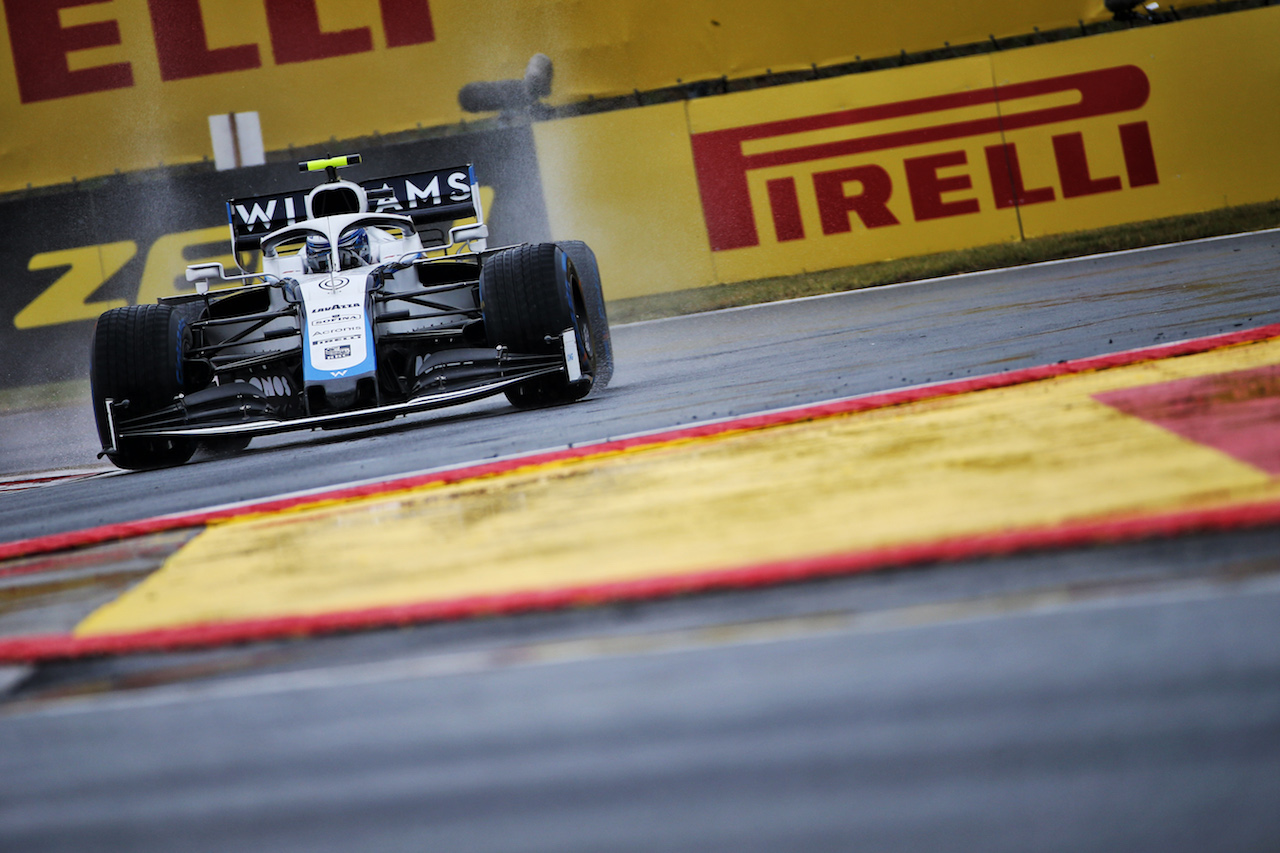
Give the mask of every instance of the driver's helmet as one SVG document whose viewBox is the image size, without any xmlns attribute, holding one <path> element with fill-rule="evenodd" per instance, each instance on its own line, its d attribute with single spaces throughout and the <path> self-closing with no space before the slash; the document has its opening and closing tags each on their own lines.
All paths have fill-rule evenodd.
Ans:
<svg viewBox="0 0 1280 853">
<path fill-rule="evenodd" d="M 338 245 L 340 269 L 345 270 L 373 263 L 368 234 L 364 227 L 358 227 L 349 230 L 342 235 Z"/>
<path fill-rule="evenodd" d="M 325 236 L 318 234 L 311 234 L 306 237 L 304 264 L 304 271 L 308 273 L 330 272 L 330 243 Z"/>
</svg>

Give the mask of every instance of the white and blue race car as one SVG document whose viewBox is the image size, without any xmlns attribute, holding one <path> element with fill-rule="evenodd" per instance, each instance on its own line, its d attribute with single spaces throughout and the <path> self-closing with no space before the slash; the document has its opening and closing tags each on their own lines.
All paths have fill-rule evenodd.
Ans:
<svg viewBox="0 0 1280 853">
<path fill-rule="evenodd" d="M 135 469 L 183 464 L 201 444 L 221 453 L 241 450 L 256 436 L 293 430 L 361 425 L 503 393 L 518 408 L 571 403 L 605 387 L 613 370 L 611 340 L 595 255 L 581 242 L 524 244 L 489 250 L 478 186 L 470 165 L 357 183 L 339 179 L 336 169 L 360 162 L 358 154 L 300 164 L 304 172 L 325 171 L 327 180 L 307 192 L 233 200 L 228 203 L 232 243 L 241 272 L 229 276 L 221 264 L 195 264 L 186 271 L 197 292 L 105 312 L 95 326 L 91 371 L 93 403 L 103 452 L 118 468 Z M 244 254 L 261 256 L 261 272 L 245 272 Z"/>
</svg>

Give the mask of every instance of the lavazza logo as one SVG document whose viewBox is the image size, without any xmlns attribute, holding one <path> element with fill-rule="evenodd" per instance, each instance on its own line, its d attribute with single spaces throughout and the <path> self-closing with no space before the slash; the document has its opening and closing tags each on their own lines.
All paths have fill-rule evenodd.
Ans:
<svg viewBox="0 0 1280 853">
<path fill-rule="evenodd" d="M 1092 175 L 1082 132 L 1070 130 L 1070 123 L 1102 116 L 1128 114 L 1145 106 L 1151 89 L 1143 69 L 1127 65 L 1027 82 L 694 134 L 692 144 L 705 220 L 713 252 L 760 246 L 749 181 L 752 171 L 801 166 L 860 154 L 877 161 L 835 168 L 814 168 L 806 174 L 769 178 L 764 184 L 775 235 L 779 242 L 806 239 L 800 192 L 813 193 L 824 236 L 851 232 L 855 216 L 868 229 L 900 225 L 907 205 L 895 202 L 898 214 L 888 206 L 896 188 L 884 164 L 895 150 L 926 144 L 1003 134 L 1004 143 L 984 146 L 977 165 L 969 166 L 969 154 L 960 143 L 951 151 L 901 159 L 912 218 L 917 222 L 1111 192 L 1160 183 L 1147 121 L 1119 121 L 1116 129 L 1125 167 L 1125 175 Z M 1058 184 L 1025 185 L 1016 143 L 1008 141 L 1010 132 L 1049 125 L 1065 125 L 1050 141 Z M 973 192 L 973 177 L 964 168 L 986 168 L 994 197 L 979 199 Z M 988 105 L 999 107 L 986 117 L 947 121 L 947 112 Z M 808 144 L 787 147 L 788 142 L 812 133 L 822 134 Z M 876 123 L 893 120 L 895 129 L 879 128 Z"/>
<path fill-rule="evenodd" d="M 358 309 L 362 306 L 358 303 L 348 303 L 346 304 L 335 304 L 321 307 L 311 308 L 310 314 L 323 316 L 330 312 L 351 310 Z"/>
</svg>

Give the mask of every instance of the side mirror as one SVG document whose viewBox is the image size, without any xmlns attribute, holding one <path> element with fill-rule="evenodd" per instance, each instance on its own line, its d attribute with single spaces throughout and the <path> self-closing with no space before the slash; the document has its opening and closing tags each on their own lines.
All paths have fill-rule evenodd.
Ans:
<svg viewBox="0 0 1280 853">
<path fill-rule="evenodd" d="M 195 283 L 197 293 L 201 295 L 207 294 L 210 280 L 216 280 L 221 281 L 225 279 L 225 273 L 223 265 L 219 262 L 198 264 L 188 266 L 186 270 L 186 281 Z"/>
<path fill-rule="evenodd" d="M 472 225 L 458 226 L 450 230 L 450 235 L 451 239 L 454 244 L 473 241 L 486 240 L 490 234 L 486 224 L 474 224 Z"/>
</svg>

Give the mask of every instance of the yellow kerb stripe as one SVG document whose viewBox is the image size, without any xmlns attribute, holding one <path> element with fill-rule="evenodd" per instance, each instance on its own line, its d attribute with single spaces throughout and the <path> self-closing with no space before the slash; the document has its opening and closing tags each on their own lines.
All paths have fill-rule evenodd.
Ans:
<svg viewBox="0 0 1280 853">
<path fill-rule="evenodd" d="M 1101 392 L 1280 363 L 1280 343 L 1273 341 L 906 405 L 539 466 L 485 478 L 214 525 L 190 543 L 145 582 L 90 616 L 76 631 L 81 636 L 223 621 L 310 614 L 637 580 L 1120 516 L 1227 506 L 1280 497 L 1280 481 L 1249 465 L 1093 400 Z"/>
</svg>

